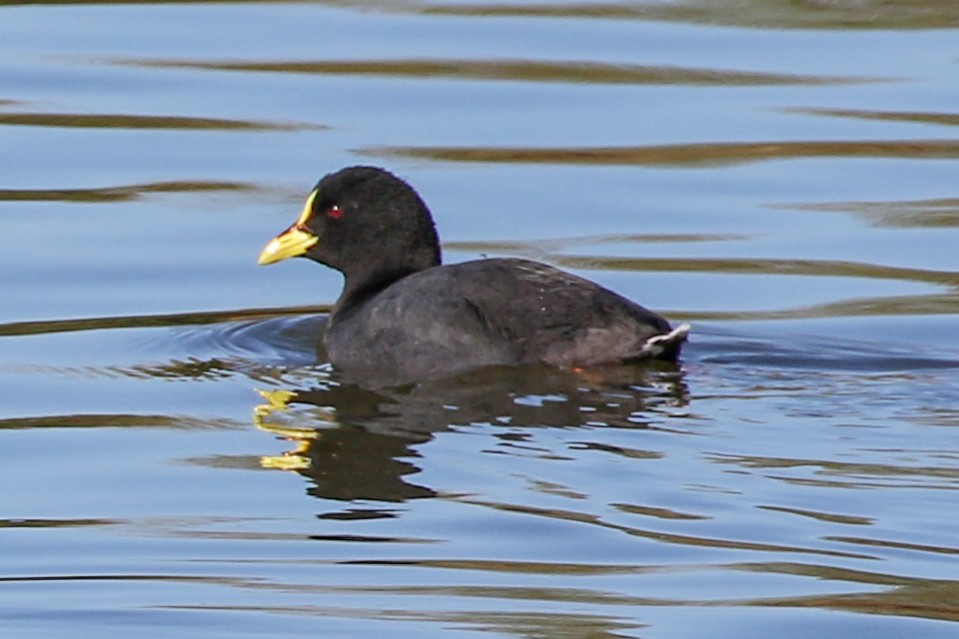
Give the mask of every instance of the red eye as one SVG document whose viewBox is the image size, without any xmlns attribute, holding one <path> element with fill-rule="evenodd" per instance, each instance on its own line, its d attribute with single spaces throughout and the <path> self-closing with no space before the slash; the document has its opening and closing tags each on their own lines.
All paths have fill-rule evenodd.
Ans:
<svg viewBox="0 0 959 639">
<path fill-rule="evenodd" d="M 328 209 L 327 215 L 333 219 L 338 219 L 342 217 L 344 213 L 338 206 L 335 205 Z"/>
</svg>

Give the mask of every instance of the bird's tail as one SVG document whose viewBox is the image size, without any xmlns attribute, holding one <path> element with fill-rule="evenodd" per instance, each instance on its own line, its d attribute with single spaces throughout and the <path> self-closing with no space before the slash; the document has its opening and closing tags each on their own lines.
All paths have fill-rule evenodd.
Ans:
<svg viewBox="0 0 959 639">
<path fill-rule="evenodd" d="M 668 333 L 653 336 L 646 340 L 638 354 L 639 358 L 674 359 L 678 357 L 681 347 L 686 340 L 691 326 L 685 323 L 678 326 Z"/>
</svg>

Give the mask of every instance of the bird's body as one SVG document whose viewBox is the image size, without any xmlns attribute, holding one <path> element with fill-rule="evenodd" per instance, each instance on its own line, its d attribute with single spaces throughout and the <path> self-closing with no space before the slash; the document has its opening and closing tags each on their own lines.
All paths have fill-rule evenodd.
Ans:
<svg viewBox="0 0 959 639">
<path fill-rule="evenodd" d="M 408 275 L 374 294 L 335 308 L 324 340 L 329 359 L 347 369 L 381 366 L 409 371 L 417 378 L 439 372 L 499 364 L 543 363 L 560 367 L 583 366 L 648 357 L 643 348 L 649 338 L 671 332 L 670 326 L 662 318 L 616 294 L 589 281 L 544 264 L 526 260 L 505 258 L 480 260 L 445 266 L 437 266 Z"/>
<path fill-rule="evenodd" d="M 652 358 L 676 359 L 688 331 L 686 324 L 675 329 L 661 316 L 593 282 L 539 262 L 512 258 L 484 259 L 450 265 L 441 265 L 438 242 L 428 208 L 410 186 L 385 171 L 369 167 L 352 167 L 325 177 L 311 195 L 299 220 L 263 250 L 261 264 L 301 254 L 342 271 L 345 277 L 344 290 L 332 312 L 323 341 L 328 357 L 334 367 L 357 376 L 383 377 L 385 372 L 402 379 L 421 379 L 484 366 L 539 363 L 560 367 L 579 367 Z"/>
</svg>

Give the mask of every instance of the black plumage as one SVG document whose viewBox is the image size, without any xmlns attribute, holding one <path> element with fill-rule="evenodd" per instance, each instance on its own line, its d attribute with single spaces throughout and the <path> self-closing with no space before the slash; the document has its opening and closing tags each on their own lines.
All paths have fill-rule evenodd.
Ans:
<svg viewBox="0 0 959 639">
<path fill-rule="evenodd" d="M 324 177 L 316 186 L 297 222 L 265 247 L 259 263 L 269 263 L 302 255 L 344 273 L 344 290 L 332 311 L 323 341 L 333 367 L 360 376 L 382 377 L 386 372 L 404 380 L 432 377 L 483 366 L 540 363 L 561 367 L 579 367 L 652 358 L 676 359 L 688 331 L 687 324 L 674 329 L 664 318 L 602 286 L 546 264 L 515 258 L 484 259 L 442 266 L 437 234 L 427 205 L 408 184 L 384 170 L 372 167 L 350 167 Z"/>
</svg>

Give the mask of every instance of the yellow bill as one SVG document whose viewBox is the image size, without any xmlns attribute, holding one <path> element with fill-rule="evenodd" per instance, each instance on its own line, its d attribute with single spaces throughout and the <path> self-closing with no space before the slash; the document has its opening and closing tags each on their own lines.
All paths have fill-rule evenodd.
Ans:
<svg viewBox="0 0 959 639">
<path fill-rule="evenodd" d="M 319 237 L 309 231 L 307 225 L 313 211 L 313 204 L 318 192 L 314 190 L 307 199 L 303 210 L 297 220 L 292 226 L 269 242 L 260 253 L 258 260 L 258 265 L 267 265 L 293 257 L 301 256 L 319 242 Z"/>
<path fill-rule="evenodd" d="M 271 264 L 289 258 L 303 255 L 319 241 L 318 237 L 294 225 L 269 242 L 259 255 L 258 264 L 263 265 Z"/>
</svg>

